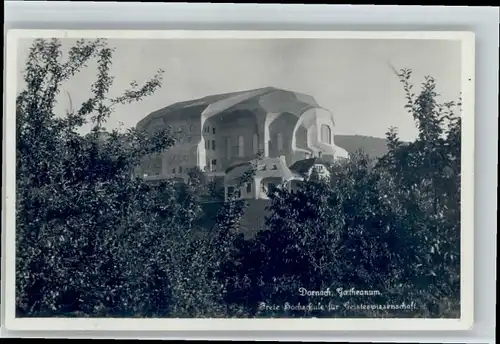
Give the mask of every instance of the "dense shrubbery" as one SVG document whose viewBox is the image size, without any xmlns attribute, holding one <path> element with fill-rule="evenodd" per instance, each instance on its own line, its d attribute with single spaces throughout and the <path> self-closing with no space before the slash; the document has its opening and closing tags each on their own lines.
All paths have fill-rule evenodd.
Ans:
<svg viewBox="0 0 500 344">
<path fill-rule="evenodd" d="M 331 167 L 331 178 L 326 180 L 313 176 L 293 192 L 282 189 L 272 194 L 266 228 L 249 241 L 238 234 L 239 220 L 245 210 L 244 202 L 237 200 L 225 203 L 212 230 L 199 228 L 201 189 L 220 197 L 220 186 L 208 183 L 198 169 L 191 171 L 189 181 L 179 189 L 168 183 L 152 185 L 131 176 L 141 158 L 168 148 L 174 144 L 167 130 L 150 137 L 133 129 L 103 135 L 103 127 L 115 104 L 141 100 L 161 86 L 161 72 L 140 88 L 134 81 L 121 98 L 109 98 L 108 92 L 113 80 L 109 75 L 112 51 L 103 41 L 77 43 L 63 63 L 60 42 L 37 40 L 32 47 L 25 73 L 26 88 L 17 99 L 17 212 L 16 301 L 19 316 L 131 316 L 208 317 L 235 316 L 440 316 L 455 317 L 459 316 L 460 246 L 460 119 L 452 113 L 455 103 L 437 104 L 434 80 L 427 77 L 418 96 L 411 93 L 410 70 L 402 70 L 400 77 L 408 98 L 408 111 L 415 119 L 420 134 L 412 143 L 401 143 L 394 128 L 387 135 L 388 153 L 375 162 L 361 152 Z M 362 303 L 391 304 L 415 302 L 417 309 L 412 311 L 378 310 L 285 311 L 262 308 L 258 305 L 330 303 L 333 297 L 309 297 L 299 295 L 300 287 L 310 290 L 343 289 L 379 290 L 381 294 L 362 298 Z M 94 58 L 98 60 L 98 76 L 92 88 L 93 96 L 76 111 L 70 111 L 63 117 L 55 116 L 54 107 L 61 85 Z M 94 129 L 85 137 L 77 133 L 83 123 L 91 123 Z M 339 303 L 359 304 L 359 297 L 334 298 Z"/>
<path fill-rule="evenodd" d="M 366 304 L 396 304 L 413 302 L 417 309 L 412 312 L 343 310 L 311 312 L 312 316 L 365 316 L 369 315 L 437 317 L 442 316 L 459 317 L 460 283 L 460 119 L 452 111 L 461 104 L 448 103 L 443 106 L 436 103 L 435 82 L 427 77 L 418 96 L 411 93 L 412 86 L 409 82 L 411 71 L 403 70 L 399 76 L 407 93 L 408 111 L 415 119 L 419 132 L 418 138 L 412 143 L 401 143 L 393 128 L 387 134 L 389 152 L 376 163 L 362 153 L 351 156 L 349 160 L 332 166 L 330 181 L 313 178 L 294 191 L 281 190 L 271 196 L 271 214 L 267 221 L 267 230 L 259 233 L 253 241 L 244 244 L 227 264 L 226 273 L 231 277 L 226 297 L 227 302 L 246 305 L 253 315 L 272 316 L 304 316 L 304 311 L 288 312 L 257 309 L 260 303 L 272 305 L 329 303 L 333 297 L 304 297 L 298 294 L 301 287 L 311 291 L 344 289 L 377 290 L 382 294 L 371 297 L 336 297 L 337 303 Z"/>
<path fill-rule="evenodd" d="M 124 133 L 114 131 L 108 135 L 103 135 L 103 125 L 116 104 L 137 101 L 155 91 L 161 84 L 161 73 L 140 87 L 135 83 L 118 98 L 108 98 L 108 91 L 113 79 L 108 74 L 112 52 L 103 42 L 80 42 L 70 50 L 67 62 L 62 62 L 60 42 L 37 40 L 31 50 L 25 72 L 26 89 L 17 98 L 17 258 L 17 308 L 20 315 L 67 314 L 145 316 L 163 315 L 190 316 L 217 313 L 220 302 L 214 301 L 218 294 L 211 291 L 212 283 L 206 281 L 207 255 L 210 238 L 192 225 L 199 213 L 199 206 L 194 191 L 197 181 L 195 177 L 180 191 L 166 183 L 154 186 L 132 177 L 132 171 L 143 156 L 156 153 L 175 144 L 166 130 L 151 138 L 132 129 Z M 71 111 L 64 118 L 57 117 L 53 110 L 61 84 L 93 58 L 97 59 L 99 66 L 97 80 L 92 86 L 93 96 L 76 111 Z M 84 137 L 76 132 L 83 123 L 93 123 L 92 132 Z"/>
</svg>

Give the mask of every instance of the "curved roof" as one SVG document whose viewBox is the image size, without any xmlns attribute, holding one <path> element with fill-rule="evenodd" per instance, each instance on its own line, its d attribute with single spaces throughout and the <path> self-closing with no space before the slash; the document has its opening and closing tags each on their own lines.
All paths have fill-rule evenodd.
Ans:
<svg viewBox="0 0 500 344">
<path fill-rule="evenodd" d="M 156 111 L 148 115 L 138 123 L 138 127 L 143 127 L 155 119 L 165 118 L 188 109 L 195 110 L 201 117 L 202 113 L 208 117 L 230 110 L 249 110 L 253 112 L 262 111 L 266 113 L 271 112 L 277 113 L 288 112 L 299 116 L 307 109 L 320 107 L 314 98 L 308 95 L 272 87 L 266 87 L 264 88 L 207 96 L 202 98 L 176 103 Z"/>
</svg>

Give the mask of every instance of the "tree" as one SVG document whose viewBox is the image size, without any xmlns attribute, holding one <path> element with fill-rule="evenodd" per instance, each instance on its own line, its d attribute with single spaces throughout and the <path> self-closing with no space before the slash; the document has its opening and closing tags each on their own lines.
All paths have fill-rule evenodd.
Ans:
<svg viewBox="0 0 500 344">
<path fill-rule="evenodd" d="M 226 302 L 243 305 L 255 316 L 351 316 L 457 317 L 459 313 L 459 259 L 460 225 L 459 210 L 460 170 L 459 166 L 460 146 L 460 121 L 453 113 L 454 103 L 438 104 L 434 80 L 427 76 L 417 97 L 411 93 L 410 70 L 402 70 L 400 75 L 408 100 L 408 110 L 415 119 L 420 134 L 415 141 L 407 144 L 400 141 L 394 127 L 388 131 L 388 153 L 375 163 L 361 152 L 352 155 L 347 161 L 335 164 L 331 170 L 331 179 L 329 183 L 313 178 L 307 180 L 295 191 L 281 190 L 271 196 L 271 214 L 267 220 L 267 230 L 258 234 L 255 239 L 240 245 L 240 249 L 232 255 L 230 264 Z M 274 305 L 293 304 L 327 304 L 332 300 L 343 305 L 360 303 L 359 297 L 323 297 L 300 295 L 299 288 L 310 290 L 334 290 L 339 286 L 365 290 L 378 290 L 381 294 L 363 298 L 363 304 L 409 303 L 413 301 L 417 308 L 412 311 L 392 309 L 367 310 L 354 310 L 344 307 L 330 311 L 310 309 L 290 310 L 262 308 L 262 304 Z"/>
<path fill-rule="evenodd" d="M 436 86 L 433 77 L 426 77 L 419 95 L 412 93 L 412 86 L 409 81 L 411 77 L 411 70 L 403 69 L 398 75 L 404 87 L 408 103 L 406 107 L 416 122 L 419 132 L 418 138 L 413 142 L 402 146 L 395 133 L 389 133 L 387 137 L 390 149 L 389 153 L 380 162 L 379 166 L 388 170 L 400 189 L 407 207 L 413 209 L 413 233 L 414 251 L 409 257 L 409 268 L 413 273 L 413 283 L 427 290 L 427 304 L 439 304 L 444 308 L 433 312 L 450 312 L 455 315 L 459 313 L 460 283 L 460 168 L 461 144 L 461 121 L 457 111 L 461 105 L 460 101 L 440 104 L 436 101 L 439 95 L 435 90 Z M 450 301 L 447 307 L 442 306 Z"/>
<path fill-rule="evenodd" d="M 60 40 L 38 40 L 32 44 L 24 73 L 26 86 L 17 99 L 17 154 L 16 305 L 19 316 L 69 315 L 92 316 L 176 316 L 190 314 L 216 314 L 216 297 L 210 288 L 213 283 L 207 283 L 204 263 L 209 252 L 203 249 L 209 239 L 202 237 L 192 223 L 200 208 L 194 193 L 195 181 L 191 181 L 180 194 L 171 183 L 152 185 L 133 176 L 133 172 L 143 157 L 160 153 L 175 143 L 167 129 L 150 136 L 133 128 L 121 133 L 116 130 L 106 133 L 104 125 L 117 104 L 128 104 L 150 95 L 162 85 L 162 70 L 141 86 L 134 80 L 122 96 L 113 99 L 108 93 L 114 78 L 109 74 L 113 50 L 102 40 L 77 42 L 64 57 Z M 77 109 L 63 115 L 54 113 L 54 109 L 62 84 L 84 68 L 92 60 L 97 60 L 97 79 L 91 87 L 92 96 Z M 84 123 L 93 126 L 89 134 L 82 136 L 77 131 Z"/>
</svg>

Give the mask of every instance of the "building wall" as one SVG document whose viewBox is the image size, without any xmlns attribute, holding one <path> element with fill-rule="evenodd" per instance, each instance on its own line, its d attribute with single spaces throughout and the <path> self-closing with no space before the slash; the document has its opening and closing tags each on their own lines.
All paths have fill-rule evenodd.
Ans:
<svg viewBox="0 0 500 344">
<path fill-rule="evenodd" d="M 216 121 L 212 121 L 208 120 L 203 125 L 202 133 L 202 137 L 198 146 L 198 150 L 200 158 L 198 163 L 200 168 L 204 171 L 216 171 L 220 170 L 221 166 L 221 160 L 220 153 L 221 149 L 220 144 L 220 125 Z"/>
<path fill-rule="evenodd" d="M 335 154 L 334 143 L 334 133 L 333 128 L 334 130 L 334 124 L 333 119 L 331 113 L 324 110 L 316 110 L 316 131 L 314 139 L 313 144 L 321 150 L 325 154 Z M 326 142 L 322 140 L 322 125 L 328 126 L 330 133 L 330 138 Z"/>
<path fill-rule="evenodd" d="M 147 175 L 148 176 L 157 176 L 161 175 L 162 171 L 162 158 L 160 153 L 156 155 L 144 157 L 141 161 L 139 168 L 137 168 L 136 173 L 141 176 Z"/>
<path fill-rule="evenodd" d="M 201 135 L 200 120 L 199 116 L 189 116 L 189 113 L 184 117 L 177 116 L 175 113 L 171 116 L 167 116 L 162 119 L 157 119 L 149 123 L 146 130 L 151 135 L 156 132 L 170 127 L 173 136 L 176 140 L 175 145 L 165 150 L 156 156 L 145 158 L 141 166 L 141 173 L 151 175 L 176 176 L 181 176 L 185 174 L 185 171 L 197 165 L 197 146 L 201 139 Z"/>
<path fill-rule="evenodd" d="M 259 148 L 254 145 L 255 136 L 257 135 L 257 142 L 259 134 L 257 119 L 250 111 L 239 111 L 220 116 L 216 116 L 207 120 L 206 123 L 213 123 L 218 126 L 216 150 L 214 156 L 221 163 L 220 167 L 222 171 L 231 165 L 237 162 L 252 160 L 256 155 L 254 148 Z"/>
<path fill-rule="evenodd" d="M 333 117 L 331 113 L 322 109 L 310 109 L 303 114 L 298 120 L 294 129 L 294 135 L 292 145 L 292 156 L 291 163 L 314 156 L 325 155 L 335 155 L 334 134 L 333 130 L 334 126 Z M 329 129 L 330 136 L 322 138 L 322 126 L 327 126 Z"/>
<path fill-rule="evenodd" d="M 232 185 L 226 185 L 225 188 L 225 199 L 227 200 L 231 192 L 239 192 L 239 198 L 242 199 L 255 199 L 255 184 L 256 183 L 252 182 L 246 184 L 238 189 L 236 186 Z"/>
<path fill-rule="evenodd" d="M 282 113 L 270 123 L 268 124 L 269 142 L 268 141 L 269 149 L 269 157 L 275 157 L 284 156 L 288 165 L 292 164 L 292 142 L 294 129 L 298 119 L 295 115 L 288 113 Z"/>
<path fill-rule="evenodd" d="M 149 123 L 147 128 L 148 132 L 153 133 L 157 130 L 171 126 L 174 132 L 179 133 L 178 141 L 175 146 L 165 151 L 159 156 L 146 158 L 141 167 L 141 172 L 153 175 L 176 176 L 182 176 L 187 169 L 197 166 L 203 171 L 223 172 L 228 167 L 235 163 L 254 159 L 257 152 L 262 152 L 264 157 L 272 157 L 285 156 L 287 165 L 291 165 L 296 161 L 316 156 L 321 152 L 325 155 L 335 155 L 333 132 L 334 125 L 331 113 L 325 110 L 313 109 L 307 111 L 299 117 L 290 113 L 263 113 L 262 109 L 248 110 L 236 107 L 233 111 L 215 115 L 205 119 L 202 107 L 188 107 L 168 112 L 164 116 Z M 321 128 L 323 124 L 329 126 L 331 133 L 330 142 L 321 142 Z"/>
<path fill-rule="evenodd" d="M 163 153 L 163 175 L 180 175 L 185 173 L 190 168 L 192 168 L 197 165 L 196 146 L 201 138 L 199 122 L 194 119 L 169 121 L 168 124 L 176 132 L 180 132 L 178 135 L 178 139 L 175 145 Z"/>
<path fill-rule="evenodd" d="M 138 171 L 140 175 L 157 176 L 161 175 L 162 171 L 162 153 L 153 155 L 142 157 L 140 168 L 139 167 Z M 151 135 L 153 135 L 157 132 L 162 130 L 166 128 L 166 127 L 162 119 L 158 119 L 153 121 L 152 121 L 146 129 L 146 132 Z"/>
<path fill-rule="evenodd" d="M 313 156 L 313 150 L 311 150 L 308 141 L 308 132 L 307 128 L 302 125 L 299 125 L 295 132 L 295 140 L 294 145 L 292 142 L 292 149 L 291 156 L 290 165 L 297 161 L 307 159 Z"/>
<path fill-rule="evenodd" d="M 300 125 L 295 134 L 296 142 L 296 147 L 301 149 L 308 150 L 307 130 L 305 127 L 301 126 Z"/>
<path fill-rule="evenodd" d="M 268 197 L 268 189 L 269 191 L 271 186 L 272 186 L 276 187 L 282 184 L 284 179 L 276 177 L 271 177 L 273 178 L 265 178 L 260 181 L 260 186 L 258 194 L 258 199 L 267 199 Z"/>
<path fill-rule="evenodd" d="M 240 199 L 268 199 L 268 191 L 271 186 L 277 187 L 283 184 L 284 180 L 280 177 L 269 177 L 267 178 L 255 177 L 251 183 L 246 184 L 239 188 L 234 185 L 225 185 L 225 200 L 227 201 L 231 193 L 237 192 Z"/>
</svg>

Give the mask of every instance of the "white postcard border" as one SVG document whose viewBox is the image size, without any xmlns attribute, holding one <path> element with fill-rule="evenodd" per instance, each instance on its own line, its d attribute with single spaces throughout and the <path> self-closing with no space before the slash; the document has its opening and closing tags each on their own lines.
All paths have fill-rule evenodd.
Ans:
<svg viewBox="0 0 500 344">
<path fill-rule="evenodd" d="M 6 83 L 4 123 L 3 197 L 4 201 L 2 223 L 5 241 L 5 258 L 4 263 L 5 275 L 3 294 L 5 327 L 9 330 L 38 331 L 187 331 L 242 331 L 247 330 L 274 331 L 432 331 L 467 330 L 473 326 L 474 296 L 474 204 L 475 102 L 475 36 L 473 32 L 459 31 L 288 31 L 172 30 L 157 31 L 141 30 L 32 30 L 14 29 L 7 32 L 6 47 Z M 92 318 L 15 318 L 15 184 L 16 180 L 15 137 L 15 94 L 17 78 L 17 39 L 37 37 L 43 38 L 89 38 L 140 39 L 294 39 L 302 38 L 317 39 L 427 39 L 458 40 L 462 41 L 461 68 L 462 94 L 463 106 L 462 129 L 461 222 L 461 319 L 287 319 L 172 319 Z"/>
</svg>

